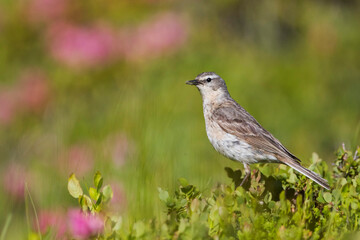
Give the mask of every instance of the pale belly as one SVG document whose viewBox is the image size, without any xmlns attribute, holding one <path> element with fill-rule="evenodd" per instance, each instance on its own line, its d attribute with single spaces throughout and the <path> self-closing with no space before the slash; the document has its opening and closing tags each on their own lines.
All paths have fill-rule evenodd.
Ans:
<svg viewBox="0 0 360 240">
<path fill-rule="evenodd" d="M 242 141 L 235 136 L 231 134 L 226 133 L 219 127 L 217 123 L 213 123 L 206 121 L 206 130 L 209 140 L 215 149 L 217 151 L 228 158 L 232 160 L 238 161 L 247 164 L 259 163 L 272 162 L 274 163 L 279 162 L 276 157 L 265 153 L 259 149 L 255 149 L 250 145 L 244 141 Z"/>
</svg>

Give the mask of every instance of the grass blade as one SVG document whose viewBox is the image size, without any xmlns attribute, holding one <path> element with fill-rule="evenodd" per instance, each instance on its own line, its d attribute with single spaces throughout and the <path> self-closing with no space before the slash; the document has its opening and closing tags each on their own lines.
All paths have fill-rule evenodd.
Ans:
<svg viewBox="0 0 360 240">
<path fill-rule="evenodd" d="M 5 224 L 0 236 L 0 240 L 5 240 L 5 236 L 8 229 L 10 225 L 12 218 L 12 214 L 8 214 L 8 215 L 6 219 Z"/>
</svg>

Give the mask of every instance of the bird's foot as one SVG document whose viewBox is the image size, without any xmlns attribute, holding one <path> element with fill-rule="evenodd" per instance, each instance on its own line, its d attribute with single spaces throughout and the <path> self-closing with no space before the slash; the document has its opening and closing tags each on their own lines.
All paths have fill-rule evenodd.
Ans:
<svg viewBox="0 0 360 240">
<path fill-rule="evenodd" d="M 248 180 L 251 175 L 251 170 L 249 165 L 244 163 L 245 175 L 240 185 L 241 186 Z"/>
<path fill-rule="evenodd" d="M 249 178 L 251 174 L 250 173 L 246 173 L 240 185 L 238 186 L 242 186 Z"/>
</svg>

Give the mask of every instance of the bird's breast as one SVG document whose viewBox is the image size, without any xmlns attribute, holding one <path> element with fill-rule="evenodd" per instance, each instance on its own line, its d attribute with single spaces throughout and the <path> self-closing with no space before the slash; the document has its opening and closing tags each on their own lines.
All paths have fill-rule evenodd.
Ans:
<svg viewBox="0 0 360 240">
<path fill-rule="evenodd" d="M 210 142 L 215 149 L 217 151 L 226 157 L 233 160 L 238 161 L 249 164 L 263 162 L 270 162 L 277 161 L 275 157 L 266 155 L 262 152 L 254 148 L 246 142 L 238 137 L 232 134 L 226 132 L 220 127 L 218 123 L 211 118 L 211 114 L 210 109 L 204 108 L 204 115 L 207 135 Z"/>
</svg>

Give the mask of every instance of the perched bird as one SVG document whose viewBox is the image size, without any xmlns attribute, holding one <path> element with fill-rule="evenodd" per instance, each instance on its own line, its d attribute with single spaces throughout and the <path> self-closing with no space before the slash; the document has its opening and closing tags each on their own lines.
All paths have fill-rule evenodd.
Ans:
<svg viewBox="0 0 360 240">
<path fill-rule="evenodd" d="M 243 163 L 246 175 L 242 181 L 241 185 L 248 179 L 251 173 L 249 164 L 257 163 L 277 163 L 286 164 L 307 177 L 311 179 L 326 189 L 330 189 L 328 182 L 317 174 L 300 165 L 300 160 L 286 149 L 271 133 L 266 130 L 242 107 L 237 102 L 231 98 L 224 80 L 218 75 L 213 72 L 205 72 L 200 74 L 193 80 L 187 81 L 186 84 L 193 85 L 197 87 L 201 94 L 203 102 L 203 109 L 206 127 L 206 131 L 210 142 L 217 151 L 228 158 Z"/>
</svg>

